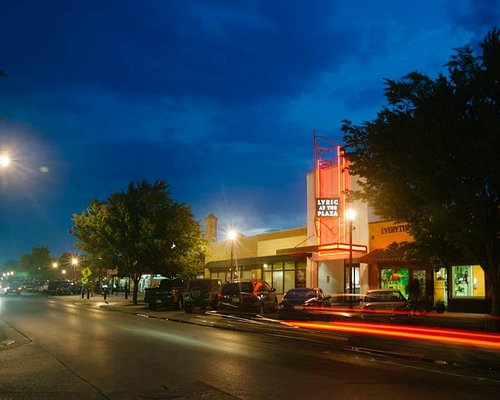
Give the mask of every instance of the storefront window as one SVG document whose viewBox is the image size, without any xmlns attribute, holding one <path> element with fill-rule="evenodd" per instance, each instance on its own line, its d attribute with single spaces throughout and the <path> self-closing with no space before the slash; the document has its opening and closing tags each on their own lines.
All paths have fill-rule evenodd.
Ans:
<svg viewBox="0 0 500 400">
<path fill-rule="evenodd" d="M 485 282 L 483 269 L 478 265 L 467 265 L 463 266 L 454 266 L 451 268 L 452 272 L 452 281 L 453 287 L 452 296 L 455 298 L 470 297 L 481 298 L 485 298 Z"/>
<path fill-rule="evenodd" d="M 285 294 L 288 290 L 289 290 L 296 287 L 295 284 L 295 271 L 293 270 L 289 270 L 284 272 L 284 287 L 283 289 Z"/>
<path fill-rule="evenodd" d="M 264 271 L 263 274 L 263 278 L 266 282 L 272 286 L 272 272 L 270 271 Z"/>
<path fill-rule="evenodd" d="M 286 270 L 295 270 L 295 262 L 291 261 L 287 261 L 286 263 L 285 261 L 284 268 Z"/>
<path fill-rule="evenodd" d="M 448 287 L 447 283 L 448 279 L 447 268 L 445 267 L 438 267 L 434 272 L 434 303 L 443 302 L 447 307 L 448 303 Z"/>
<path fill-rule="evenodd" d="M 262 278 L 275 289 L 277 294 L 282 294 L 291 289 L 297 287 L 306 287 L 306 263 L 303 261 L 298 262 L 292 261 L 286 261 L 266 264 L 268 263 L 262 265 Z"/>
<path fill-rule="evenodd" d="M 426 270 L 413 270 L 413 278 L 409 284 L 409 297 L 417 300 L 425 298 L 426 288 Z"/>
<path fill-rule="evenodd" d="M 276 292 L 276 293 L 281 294 L 283 293 L 283 272 L 282 270 L 280 271 L 273 271 L 273 275 L 272 286 L 275 288 Z"/>
<path fill-rule="evenodd" d="M 279 270 L 283 270 L 283 263 L 281 262 L 277 262 L 279 263 L 274 263 L 272 266 L 272 268 L 274 271 Z"/>
<path fill-rule="evenodd" d="M 295 287 L 298 288 L 302 288 L 306 287 L 306 270 L 304 269 L 298 269 L 296 270 L 295 279 Z"/>
<path fill-rule="evenodd" d="M 402 268 L 400 269 L 381 269 L 381 288 L 386 288 L 399 289 L 407 299 L 408 297 L 409 268 Z"/>
<path fill-rule="evenodd" d="M 306 287 L 306 262 L 302 261 L 296 263 L 295 283 L 295 287 L 298 288 L 302 288 Z"/>
<path fill-rule="evenodd" d="M 244 271 L 240 271 L 240 275 L 241 279 L 252 279 L 253 277 L 252 271 L 250 270 L 242 270 Z"/>
</svg>

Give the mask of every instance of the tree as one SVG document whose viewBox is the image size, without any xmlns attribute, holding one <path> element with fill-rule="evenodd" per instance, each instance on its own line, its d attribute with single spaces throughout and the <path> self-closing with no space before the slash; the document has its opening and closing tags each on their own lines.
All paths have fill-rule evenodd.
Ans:
<svg viewBox="0 0 500 400">
<path fill-rule="evenodd" d="M 25 253 L 21 254 L 19 262 L 19 268 L 20 270 L 28 273 L 31 278 L 38 279 L 47 279 L 51 276 L 50 265 L 50 253 L 47 247 L 33 247 L 31 253 Z"/>
<path fill-rule="evenodd" d="M 500 31 L 493 29 L 480 45 L 480 55 L 476 56 L 470 46 L 457 49 L 447 65 L 447 75 L 441 74 L 435 79 L 416 72 L 410 73 L 400 81 L 386 80 L 385 95 L 389 104 L 381 109 L 374 120 L 357 125 L 345 120 L 343 126 L 346 153 L 351 162 L 350 173 L 361 177 L 359 191 L 350 195 L 369 202 L 379 216 L 407 222 L 416 243 L 407 247 L 422 258 L 441 263 L 472 262 L 480 263 L 485 272 L 493 315 L 500 316 L 500 156 Z"/>
<path fill-rule="evenodd" d="M 189 206 L 176 203 L 171 199 L 167 184 L 163 181 L 158 181 L 152 184 L 145 181 L 136 184 L 130 182 L 127 191 L 112 194 L 106 202 L 91 201 L 88 208 L 80 215 L 73 215 L 73 226 L 70 233 L 80 241 L 76 245 L 91 254 L 100 257 L 112 266 L 118 266 L 121 276 L 129 276 L 134 283 L 133 302 L 137 305 L 138 284 L 142 275 L 147 272 L 160 272 L 167 275 L 181 274 L 189 274 L 192 266 L 201 267 L 200 256 L 204 249 L 199 223 L 194 220 Z"/>
</svg>

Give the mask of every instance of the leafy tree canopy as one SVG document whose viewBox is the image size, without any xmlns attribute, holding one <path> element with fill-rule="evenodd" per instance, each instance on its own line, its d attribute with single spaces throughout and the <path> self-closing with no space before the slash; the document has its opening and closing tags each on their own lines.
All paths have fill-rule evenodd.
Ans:
<svg viewBox="0 0 500 400">
<path fill-rule="evenodd" d="M 18 270 L 23 272 L 27 272 L 31 278 L 40 279 L 47 279 L 51 277 L 50 264 L 50 253 L 47 247 L 36 247 L 32 249 L 31 253 L 25 253 L 21 254 L 18 264 Z"/>
<path fill-rule="evenodd" d="M 167 184 L 163 181 L 158 181 L 152 184 L 144 181 L 136 184 L 130 183 L 126 191 L 113 194 L 104 202 L 93 200 L 81 215 L 73 215 L 73 226 L 70 232 L 78 241 L 77 246 L 92 256 L 113 268 L 117 266 L 122 276 L 130 276 L 134 282 L 134 302 L 137 303 L 137 293 L 139 278 L 146 272 L 156 273 L 188 275 L 202 267 L 200 256 L 204 250 L 199 222 L 194 221 L 190 207 L 185 204 L 178 204 L 171 199 Z"/>
<path fill-rule="evenodd" d="M 479 262 L 485 271 L 492 300 L 492 314 L 500 315 L 500 133 L 500 45 L 499 30 L 493 29 L 481 43 L 479 56 L 468 46 L 456 49 L 447 65 L 447 74 L 440 74 L 435 80 L 418 72 L 411 72 L 399 81 L 386 80 L 385 95 L 388 101 L 374 120 L 355 125 L 349 121 L 344 121 L 343 129 L 347 155 L 351 161 L 351 174 L 360 176 L 360 191 L 351 195 L 368 201 L 379 216 L 409 223 L 414 240 L 413 249 L 419 256 L 438 262 Z"/>
</svg>

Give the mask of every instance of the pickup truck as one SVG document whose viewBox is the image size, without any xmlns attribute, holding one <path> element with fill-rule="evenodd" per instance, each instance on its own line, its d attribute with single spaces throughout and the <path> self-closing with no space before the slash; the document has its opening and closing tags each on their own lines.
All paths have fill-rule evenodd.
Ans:
<svg viewBox="0 0 500 400">
<path fill-rule="evenodd" d="M 145 289 L 145 302 L 148 303 L 150 309 L 155 310 L 160 307 L 174 307 L 179 310 L 183 309 L 184 304 L 183 295 L 183 290 L 186 282 L 179 278 L 168 278 L 160 281 L 159 287 L 153 288 L 149 288 Z"/>
</svg>

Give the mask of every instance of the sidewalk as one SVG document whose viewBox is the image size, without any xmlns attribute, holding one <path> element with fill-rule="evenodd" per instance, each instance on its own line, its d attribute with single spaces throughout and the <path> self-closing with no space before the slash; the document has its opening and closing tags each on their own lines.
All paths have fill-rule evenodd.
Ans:
<svg viewBox="0 0 500 400">
<path fill-rule="evenodd" d="M 154 318 L 176 320 L 188 322 L 194 322 L 195 318 L 200 315 L 200 312 L 188 313 L 182 310 L 175 310 L 167 308 L 153 311 L 149 309 L 148 305 L 142 301 L 143 296 L 139 295 L 138 305 L 133 305 L 131 295 L 126 300 L 123 294 L 107 295 L 106 301 L 102 295 L 96 295 L 82 298 L 81 295 L 73 296 L 50 296 L 51 298 L 63 301 L 67 301 L 79 304 L 108 309 L 114 311 L 122 312 Z M 498 328 L 500 319 L 483 314 L 461 313 L 452 312 L 436 313 L 430 312 L 417 317 L 409 322 L 413 325 L 441 328 L 456 329 L 489 332 L 499 332 Z M 277 313 L 266 314 L 266 320 L 270 323 L 275 324 L 279 323 Z M 495 331 L 495 321 L 497 326 Z"/>
</svg>

